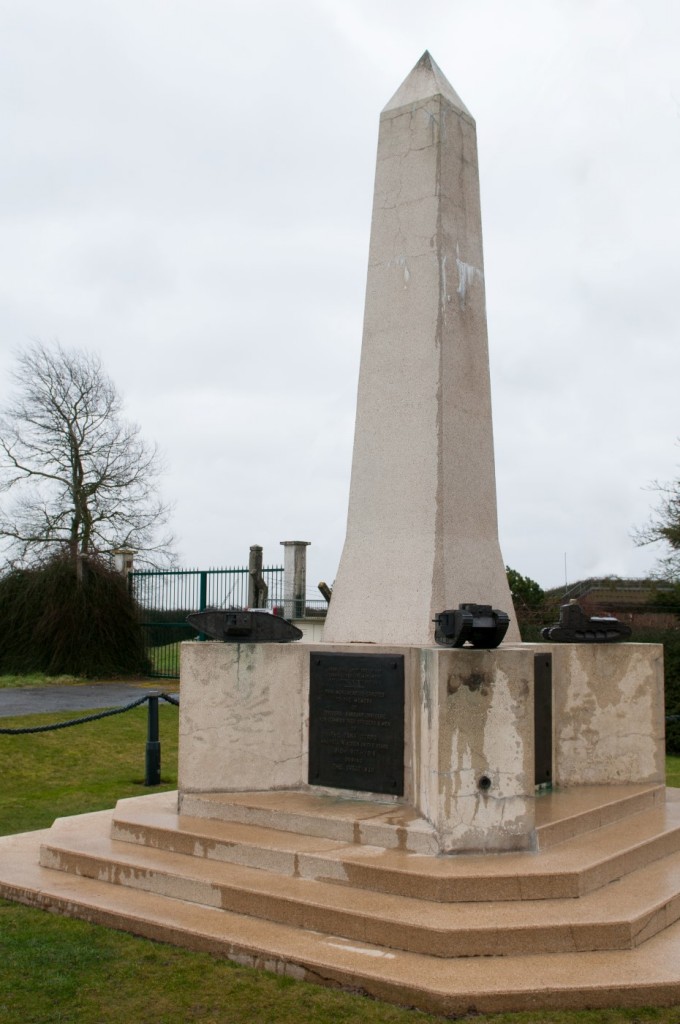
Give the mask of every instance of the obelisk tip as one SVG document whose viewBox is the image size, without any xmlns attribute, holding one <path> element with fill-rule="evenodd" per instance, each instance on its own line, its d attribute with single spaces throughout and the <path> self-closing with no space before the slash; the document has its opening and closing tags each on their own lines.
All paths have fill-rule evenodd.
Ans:
<svg viewBox="0 0 680 1024">
<path fill-rule="evenodd" d="M 427 49 L 409 74 L 383 109 L 383 113 L 416 103 L 437 95 L 443 96 L 454 107 L 467 115 L 471 116 L 464 104 L 432 57 Z"/>
</svg>

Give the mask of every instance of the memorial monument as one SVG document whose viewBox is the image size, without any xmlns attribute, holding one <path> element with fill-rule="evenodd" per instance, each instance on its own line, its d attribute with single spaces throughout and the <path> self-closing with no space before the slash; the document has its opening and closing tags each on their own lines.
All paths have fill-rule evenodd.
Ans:
<svg viewBox="0 0 680 1024">
<path fill-rule="evenodd" d="M 182 644 L 179 792 L 119 801 L 115 810 L 60 820 L 44 832 L 0 839 L 0 895 L 313 980 L 344 985 L 421 1009 L 448 1013 L 680 1003 L 680 800 L 664 792 L 663 651 L 653 644 L 519 643 L 515 625 L 498 649 L 453 648 L 434 643 L 434 615 L 467 602 L 511 610 L 497 530 L 475 129 L 472 117 L 427 52 L 382 111 L 347 536 L 323 643 L 257 643 L 257 612 L 228 611 L 220 641 Z"/>
<path fill-rule="evenodd" d="M 369 642 L 383 644 L 433 644 L 435 614 L 464 602 L 486 603 L 512 612 L 512 603 L 498 541 L 495 480 L 478 167 L 475 121 L 427 51 L 381 113 L 377 158 L 347 534 L 324 633 L 326 642 Z M 520 638 L 514 620 L 507 640 Z"/>
<path fill-rule="evenodd" d="M 514 620 L 502 646 L 494 650 L 451 649 L 434 644 L 434 617 L 467 601 L 513 611 L 498 540 L 476 138 L 474 119 L 427 51 L 381 112 L 347 535 L 321 644 L 259 645 L 183 645 L 179 809 L 192 816 L 220 816 L 231 792 L 312 793 L 332 799 L 390 803 L 412 814 L 418 825 L 403 828 L 403 848 L 437 854 L 531 849 L 536 843 L 536 783 L 659 783 L 663 778 L 662 680 L 658 655 L 641 646 L 605 654 L 579 645 L 521 645 Z M 603 694 L 614 715 L 600 713 Z"/>
</svg>

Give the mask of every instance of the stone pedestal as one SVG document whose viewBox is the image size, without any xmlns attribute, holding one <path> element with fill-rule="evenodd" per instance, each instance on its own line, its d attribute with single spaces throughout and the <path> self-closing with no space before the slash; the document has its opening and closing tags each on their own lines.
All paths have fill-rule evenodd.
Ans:
<svg viewBox="0 0 680 1024">
<path fill-rule="evenodd" d="M 626 643 L 611 645 L 546 645 L 553 657 L 554 784 L 558 787 L 582 785 L 665 782 L 665 728 L 663 650 L 662 645 Z"/>
<path fill-rule="evenodd" d="M 548 651 L 553 656 L 553 776 L 558 786 L 662 782 L 664 777 L 663 677 L 661 649 L 655 645 L 627 644 L 612 648 L 570 645 L 518 645 L 491 651 L 434 647 L 318 644 L 262 645 L 188 642 L 182 645 L 179 777 L 180 803 L 188 794 L 297 789 L 323 792 L 338 799 L 362 799 L 410 806 L 433 826 L 439 852 L 525 849 L 534 843 L 534 655 Z M 308 779 L 309 691 L 310 655 L 314 652 L 403 655 L 405 678 L 404 797 L 309 786 Z"/>
<path fill-rule="evenodd" d="M 413 798 L 417 811 L 436 828 L 441 852 L 470 850 L 483 852 L 526 848 L 531 845 L 534 826 L 533 654 L 531 650 L 515 649 L 489 651 L 424 648 L 419 651 L 419 674 L 412 680 L 411 699 L 418 720 L 413 724 L 418 748 L 413 774 Z"/>
</svg>

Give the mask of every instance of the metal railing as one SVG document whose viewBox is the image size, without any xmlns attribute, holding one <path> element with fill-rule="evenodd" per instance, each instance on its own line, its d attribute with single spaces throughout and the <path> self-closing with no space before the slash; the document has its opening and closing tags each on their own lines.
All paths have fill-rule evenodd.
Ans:
<svg viewBox="0 0 680 1024">
<path fill-rule="evenodd" d="M 132 570 L 128 576 L 128 585 L 139 610 L 140 622 L 145 631 L 149 661 L 149 675 L 159 678 L 179 678 L 179 646 L 182 641 L 203 638 L 186 621 L 187 614 L 213 608 L 223 609 L 248 607 L 249 572 L 247 568 L 235 567 L 231 568 L 164 570 Z M 269 590 L 267 606 L 272 609 L 283 608 L 283 567 L 268 567 L 261 571 Z"/>
</svg>

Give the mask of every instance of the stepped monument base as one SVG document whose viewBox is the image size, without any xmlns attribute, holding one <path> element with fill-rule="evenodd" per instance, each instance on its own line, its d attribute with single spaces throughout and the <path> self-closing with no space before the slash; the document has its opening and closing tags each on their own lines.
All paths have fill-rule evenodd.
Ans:
<svg viewBox="0 0 680 1024">
<path fill-rule="evenodd" d="M 57 820 L 49 830 L 0 838 L 0 893 L 3 897 L 319 983 L 342 986 L 440 1014 L 680 1003 L 680 792 L 663 788 L 662 650 L 654 645 L 516 645 L 494 651 L 311 644 L 268 645 L 197 642 L 182 645 L 180 791 L 119 801 L 115 810 Z M 375 766 L 365 747 L 373 729 L 388 760 L 395 708 L 381 703 L 403 666 L 403 775 L 391 769 L 376 776 L 383 792 L 309 784 L 309 773 L 372 772 Z M 553 789 L 534 783 L 547 763 L 553 770 Z M 365 684 L 343 686 L 340 679 L 358 674 Z M 331 752 L 319 761 L 314 744 Z M 341 698 L 350 714 L 338 717 Z M 547 679 L 553 702 L 544 701 Z"/>
<path fill-rule="evenodd" d="M 343 986 L 406 1005 L 447 1014 L 680 1003 L 680 799 L 665 788 L 662 648 L 637 644 L 520 644 L 498 538 L 476 137 L 470 113 L 426 52 L 381 115 L 347 536 L 321 643 L 183 643 L 178 792 L 120 801 L 116 810 L 57 820 L 50 830 L 0 839 L 0 895 L 297 977 Z M 433 618 L 462 604 L 489 605 L 510 615 L 508 642 L 493 650 L 435 647 Z"/>
</svg>

